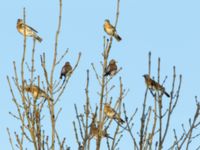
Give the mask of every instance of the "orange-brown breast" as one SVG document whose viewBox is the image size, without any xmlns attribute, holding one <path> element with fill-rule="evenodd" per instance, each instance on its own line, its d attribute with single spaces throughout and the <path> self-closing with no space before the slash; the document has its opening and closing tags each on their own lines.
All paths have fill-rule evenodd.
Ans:
<svg viewBox="0 0 200 150">
<path fill-rule="evenodd" d="M 104 26 L 104 30 L 110 35 L 113 35 L 115 30 L 114 27 L 109 24 L 110 23 L 105 22 Z"/>
<path fill-rule="evenodd" d="M 17 26 L 17 28 L 18 32 L 23 33 L 22 23 L 18 23 Z"/>
<path fill-rule="evenodd" d="M 38 97 L 40 93 L 38 92 L 40 92 L 38 88 L 34 86 L 31 87 L 32 93 L 34 98 L 37 98 Z"/>
<path fill-rule="evenodd" d="M 104 108 L 104 112 L 105 112 L 107 116 L 112 117 L 116 114 L 115 113 L 111 107 L 109 106 L 105 106 Z"/>
</svg>

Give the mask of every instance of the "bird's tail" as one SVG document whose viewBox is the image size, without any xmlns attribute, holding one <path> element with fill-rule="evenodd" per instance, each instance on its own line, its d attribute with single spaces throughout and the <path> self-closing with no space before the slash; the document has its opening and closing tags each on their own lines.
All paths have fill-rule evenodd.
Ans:
<svg viewBox="0 0 200 150">
<path fill-rule="evenodd" d="M 118 115 L 116 115 L 115 119 L 121 124 L 125 123 L 125 121 Z"/>
<path fill-rule="evenodd" d="M 53 102 L 53 99 L 48 96 L 45 98 L 48 99 L 52 102 Z"/>
<path fill-rule="evenodd" d="M 53 100 L 50 96 L 45 93 L 43 93 L 42 92 L 41 97 L 45 97 L 44 98 L 49 100 L 53 102 Z"/>
<path fill-rule="evenodd" d="M 165 90 L 164 93 L 167 97 L 171 97 L 170 96 Z"/>
<path fill-rule="evenodd" d="M 115 138 L 111 137 L 107 132 L 105 136 L 106 137 L 113 140 Z"/>
<path fill-rule="evenodd" d="M 126 122 L 122 119 L 120 118 L 118 119 L 121 125 L 122 124 Z"/>
<path fill-rule="evenodd" d="M 114 36 L 117 41 L 121 41 L 122 39 L 115 31 Z"/>
<path fill-rule="evenodd" d="M 36 34 L 35 39 L 38 40 L 40 42 L 42 42 L 42 38 L 37 35 Z"/>
<path fill-rule="evenodd" d="M 105 72 L 104 75 L 104 77 L 109 75 L 109 72 Z"/>
<path fill-rule="evenodd" d="M 60 79 L 62 79 L 62 73 L 60 76 Z"/>
</svg>

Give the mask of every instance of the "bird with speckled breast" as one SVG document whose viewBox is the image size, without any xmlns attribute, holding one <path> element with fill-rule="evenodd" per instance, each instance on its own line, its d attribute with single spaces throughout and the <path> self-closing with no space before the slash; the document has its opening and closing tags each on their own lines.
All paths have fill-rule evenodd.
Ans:
<svg viewBox="0 0 200 150">
<path fill-rule="evenodd" d="M 155 91 L 160 91 L 166 95 L 168 97 L 170 97 L 170 95 L 166 92 L 164 87 L 154 80 L 150 78 L 151 77 L 147 74 L 144 74 L 143 76 L 145 80 L 145 82 L 147 86 L 150 90 L 155 90 L 153 91 L 157 90 Z"/>
</svg>

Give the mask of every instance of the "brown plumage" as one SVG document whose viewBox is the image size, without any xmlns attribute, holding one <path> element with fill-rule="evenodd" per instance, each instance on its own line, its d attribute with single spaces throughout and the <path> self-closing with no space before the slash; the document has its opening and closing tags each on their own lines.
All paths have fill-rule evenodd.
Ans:
<svg viewBox="0 0 200 150">
<path fill-rule="evenodd" d="M 63 65 L 60 75 L 60 79 L 62 79 L 63 75 L 65 79 L 66 77 L 66 76 L 72 72 L 72 68 L 70 64 L 70 62 L 66 62 L 64 66 Z"/>
<path fill-rule="evenodd" d="M 112 108 L 111 108 L 110 104 L 106 103 L 104 106 L 104 112 L 108 118 L 113 119 L 114 119 L 121 124 L 123 124 L 125 121 L 122 119 L 121 118 L 119 114 Z"/>
<path fill-rule="evenodd" d="M 17 28 L 18 32 L 22 34 L 23 36 L 24 34 L 24 30 L 25 28 L 25 32 L 26 36 L 32 37 L 39 41 L 40 42 L 42 42 L 42 38 L 37 35 L 37 31 L 33 28 L 25 24 L 24 23 L 22 19 L 18 19 L 17 22 Z"/>
<path fill-rule="evenodd" d="M 35 100 L 41 98 L 42 97 L 46 99 L 50 99 L 48 100 L 53 101 L 53 99 L 48 96 L 48 94 L 37 86 L 35 85 L 29 85 L 24 88 L 26 92 L 27 92 L 31 93 L 33 97 Z"/>
<path fill-rule="evenodd" d="M 117 33 L 116 29 L 115 28 L 111 23 L 110 25 L 110 22 L 107 18 L 104 23 L 104 31 L 109 35 L 114 37 L 117 41 L 121 41 L 122 39 Z"/>
<path fill-rule="evenodd" d="M 144 79 L 145 77 L 145 82 L 147 86 L 150 90 L 154 90 L 163 92 L 167 97 L 170 97 L 170 95 L 166 92 L 164 87 L 154 80 L 150 78 L 151 77 L 147 74 L 143 75 Z"/>
<path fill-rule="evenodd" d="M 109 76 L 107 75 L 114 76 L 117 72 L 117 67 L 116 63 L 118 63 L 113 59 L 111 60 L 110 60 L 109 64 L 105 70 L 105 72 L 104 76 Z"/>
<path fill-rule="evenodd" d="M 108 133 L 104 130 L 100 132 L 99 131 L 97 126 L 96 125 L 95 120 L 95 116 L 93 116 L 92 122 L 90 126 L 90 138 L 95 138 L 97 141 L 98 135 L 103 138 L 106 137 L 112 139 L 114 138 L 110 137 Z"/>
</svg>

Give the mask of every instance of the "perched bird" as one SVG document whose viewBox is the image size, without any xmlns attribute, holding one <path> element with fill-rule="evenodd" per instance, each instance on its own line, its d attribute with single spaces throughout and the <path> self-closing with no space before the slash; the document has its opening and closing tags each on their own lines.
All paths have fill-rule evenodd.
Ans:
<svg viewBox="0 0 200 150">
<path fill-rule="evenodd" d="M 109 76 L 107 75 L 114 76 L 117 72 L 117 67 L 116 63 L 118 63 L 113 59 L 111 59 L 108 66 L 106 67 L 104 76 Z"/>
<path fill-rule="evenodd" d="M 150 78 L 151 77 L 147 74 L 143 75 L 144 79 L 145 77 L 145 82 L 147 86 L 150 90 L 154 90 L 163 92 L 167 97 L 170 97 L 170 95 L 166 92 L 164 87 L 157 82 Z"/>
<path fill-rule="evenodd" d="M 70 62 L 66 62 L 64 66 L 63 66 L 60 74 L 60 78 L 61 80 L 64 75 L 65 79 L 68 73 L 69 75 L 72 71 L 72 68 L 70 64 Z"/>
<path fill-rule="evenodd" d="M 121 118 L 119 114 L 112 108 L 111 108 L 110 104 L 106 103 L 105 102 L 104 108 L 104 112 L 106 115 L 108 117 L 112 119 L 114 119 L 121 124 L 123 124 L 125 121 L 122 119 Z"/>
<path fill-rule="evenodd" d="M 104 130 L 100 132 L 99 131 L 97 126 L 96 128 L 96 125 L 94 121 L 93 120 L 90 126 L 90 138 L 94 138 L 97 139 L 98 137 L 98 135 L 103 138 L 105 137 L 108 138 L 112 139 L 114 138 L 110 137 L 108 133 Z"/>
<path fill-rule="evenodd" d="M 110 24 L 110 22 L 107 18 L 104 23 L 104 31 L 109 35 L 114 37 L 117 41 L 121 41 L 122 39 L 117 33 L 117 32 L 114 26 Z"/>
<path fill-rule="evenodd" d="M 25 32 L 26 36 L 29 36 L 34 38 L 40 42 L 42 42 L 42 38 L 37 35 L 37 31 L 31 27 L 25 24 L 24 23 L 22 19 L 18 19 L 17 22 L 17 28 L 18 32 L 22 34 L 23 36 L 24 34 L 24 30 L 25 28 Z"/>
<path fill-rule="evenodd" d="M 29 85 L 25 87 L 25 91 L 28 92 L 30 92 L 32 95 L 34 99 L 38 99 L 42 97 L 46 99 L 50 99 L 48 100 L 53 101 L 53 99 L 48 96 L 48 94 L 37 86 L 35 85 Z"/>
</svg>

